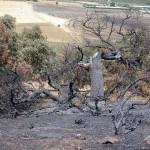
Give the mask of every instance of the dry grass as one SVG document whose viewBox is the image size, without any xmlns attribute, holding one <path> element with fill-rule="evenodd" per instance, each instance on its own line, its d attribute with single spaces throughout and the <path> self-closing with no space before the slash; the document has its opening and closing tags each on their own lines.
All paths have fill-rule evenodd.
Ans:
<svg viewBox="0 0 150 150">
<path fill-rule="evenodd" d="M 42 31 L 44 36 L 48 38 L 46 39 L 50 42 L 69 42 L 69 37 L 68 33 L 64 31 L 61 27 L 62 26 L 58 27 L 53 25 L 49 23 L 50 24 L 38 24 L 39 25 Z M 36 24 L 21 24 L 17 24 L 16 28 L 17 32 L 21 33 L 19 32 L 23 31 L 24 28 L 32 28 L 33 26 L 34 25 L 38 25 Z"/>
</svg>

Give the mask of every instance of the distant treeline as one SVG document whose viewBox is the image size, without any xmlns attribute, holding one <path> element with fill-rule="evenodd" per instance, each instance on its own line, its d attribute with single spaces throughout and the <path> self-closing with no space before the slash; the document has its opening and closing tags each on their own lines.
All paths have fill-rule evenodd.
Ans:
<svg viewBox="0 0 150 150">
<path fill-rule="evenodd" d="M 58 1 L 71 2 L 79 1 L 92 2 L 97 2 L 101 4 L 107 4 L 111 2 L 112 2 L 119 5 L 129 4 L 132 5 L 150 5 L 150 0 L 60 0 Z"/>
<path fill-rule="evenodd" d="M 93 2 L 97 2 L 101 4 L 105 4 L 112 3 L 112 2 L 118 5 L 130 4 L 131 5 L 150 5 L 150 0 L 122 0 L 124 1 L 120 0 L 57 0 L 55 1 L 68 2 L 74 2 L 78 1 Z M 39 1 L 37 0 L 0 0 L 1 1 Z"/>
</svg>

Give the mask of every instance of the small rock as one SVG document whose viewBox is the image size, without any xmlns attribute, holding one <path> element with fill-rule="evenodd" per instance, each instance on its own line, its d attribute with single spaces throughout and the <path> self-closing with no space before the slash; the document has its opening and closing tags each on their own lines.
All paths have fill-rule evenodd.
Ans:
<svg viewBox="0 0 150 150">
<path fill-rule="evenodd" d="M 76 137 L 74 138 L 82 140 L 86 140 L 87 139 L 83 136 L 84 135 L 78 134 L 74 136 Z"/>
<path fill-rule="evenodd" d="M 54 112 L 54 110 L 58 107 L 53 107 L 55 108 L 47 108 L 39 110 L 33 112 L 33 115 L 48 114 L 49 114 L 53 112 Z"/>
<path fill-rule="evenodd" d="M 79 106 L 81 103 L 80 99 L 76 97 L 74 99 L 73 97 L 72 104 Z"/>
<path fill-rule="evenodd" d="M 102 144 L 113 144 L 119 141 L 118 139 L 114 137 L 107 136 L 102 139 Z"/>
<path fill-rule="evenodd" d="M 64 111 L 61 110 L 57 112 L 57 114 L 62 115 L 67 115 L 70 114 L 68 115 L 76 113 L 78 114 L 82 112 L 78 109 L 74 107 L 71 108 Z"/>
<path fill-rule="evenodd" d="M 147 144 L 150 144 L 150 135 L 149 135 L 143 140 L 146 141 Z"/>
<path fill-rule="evenodd" d="M 30 129 L 33 129 L 34 127 L 33 123 L 29 123 L 31 124 L 27 127 Z"/>
<path fill-rule="evenodd" d="M 84 122 L 81 118 L 80 119 L 76 119 L 75 122 L 75 124 L 82 125 Z"/>
<path fill-rule="evenodd" d="M 80 110 L 74 107 L 71 108 L 67 110 L 66 109 L 66 114 L 79 113 L 80 113 Z"/>
<path fill-rule="evenodd" d="M 75 147 L 75 150 L 83 150 L 79 145 L 76 149 Z"/>
<path fill-rule="evenodd" d="M 65 115 L 65 111 L 59 111 L 56 113 L 62 116 L 63 116 Z"/>
<path fill-rule="evenodd" d="M 84 110 L 82 111 L 86 112 L 90 112 L 90 108 L 88 107 L 86 107 L 82 109 Z"/>
<path fill-rule="evenodd" d="M 98 107 L 101 108 L 105 108 L 105 103 L 107 102 L 103 101 L 99 101 L 98 103 Z M 91 101 L 89 102 L 88 102 L 90 106 L 95 107 L 95 102 Z"/>
<path fill-rule="evenodd" d="M 33 129 L 34 128 L 34 124 L 32 122 L 28 122 L 26 123 L 21 127 L 28 129 Z"/>
<path fill-rule="evenodd" d="M 104 101 L 99 101 L 98 103 L 98 107 L 101 108 L 101 107 L 104 108 L 102 107 L 106 108 L 105 107 L 106 102 Z"/>
</svg>

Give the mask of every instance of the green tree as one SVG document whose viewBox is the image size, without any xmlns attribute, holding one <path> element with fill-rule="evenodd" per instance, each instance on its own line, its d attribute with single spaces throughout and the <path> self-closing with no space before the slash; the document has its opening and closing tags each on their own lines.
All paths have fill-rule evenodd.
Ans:
<svg viewBox="0 0 150 150">
<path fill-rule="evenodd" d="M 3 23 L 0 23 L 0 67 L 2 67 L 8 63 L 8 59 L 10 51 L 8 47 L 8 43 L 7 42 L 9 34 L 9 30 L 7 29 Z"/>
<path fill-rule="evenodd" d="M 11 50 L 13 56 L 17 56 L 20 49 L 21 49 L 23 40 L 22 41 L 21 35 L 16 32 L 17 31 L 13 30 L 10 32 L 10 34 L 8 38 L 8 43 L 9 47 Z"/>
<path fill-rule="evenodd" d="M 25 39 L 35 41 L 33 40 L 44 39 L 43 34 L 42 36 L 42 31 L 38 25 L 34 25 L 31 29 L 25 28 L 24 29 L 22 33 L 22 37 Z"/>
<path fill-rule="evenodd" d="M 37 73 L 44 67 L 49 63 L 50 58 L 54 57 L 55 55 L 54 51 L 49 47 L 47 42 L 45 41 L 40 40 L 36 40 L 32 42 L 27 44 L 27 45 L 20 50 L 20 55 L 25 61 L 27 63 L 32 66 L 35 73 Z"/>
<path fill-rule="evenodd" d="M 9 15 L 5 15 L 2 17 L 0 17 L 0 22 L 4 24 L 6 27 L 6 28 L 11 29 L 15 28 L 15 24 L 16 20 L 15 18 Z"/>
<path fill-rule="evenodd" d="M 50 47 L 48 42 L 46 40 L 42 35 L 42 32 L 39 26 L 34 26 L 30 29 L 25 28 L 21 35 L 22 39 L 21 46 L 19 52 L 19 56 L 28 64 L 32 66 L 34 73 L 38 73 L 44 67 L 49 63 L 50 59 L 53 59 L 56 54 L 55 53 Z"/>
</svg>

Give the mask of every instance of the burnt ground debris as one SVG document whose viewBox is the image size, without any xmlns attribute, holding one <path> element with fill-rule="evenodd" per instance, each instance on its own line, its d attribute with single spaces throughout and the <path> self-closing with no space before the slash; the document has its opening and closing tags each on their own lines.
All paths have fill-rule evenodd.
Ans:
<svg viewBox="0 0 150 150">
<path fill-rule="evenodd" d="M 106 110 L 98 116 L 94 116 L 89 113 L 77 112 L 61 111 L 53 113 L 47 114 L 42 113 L 37 115 L 35 112 L 28 115 L 22 115 L 15 118 L 0 118 L 0 146 L 2 150 L 29 150 L 27 149 L 34 150 L 77 150 L 81 149 L 86 150 L 113 150 L 117 149 L 124 150 L 143 150 L 141 149 L 150 150 L 150 145 L 144 140 L 150 133 L 150 106 L 149 104 L 145 106 L 140 106 L 136 109 L 132 110 L 132 113 L 130 117 L 131 119 L 133 115 L 140 115 L 141 119 L 141 123 L 135 131 L 124 134 L 121 133 L 115 137 L 113 124 L 111 119 L 111 115 L 107 114 Z M 109 141 L 102 145 L 102 139 L 108 136 L 117 138 L 118 142 L 111 144 Z"/>
</svg>

